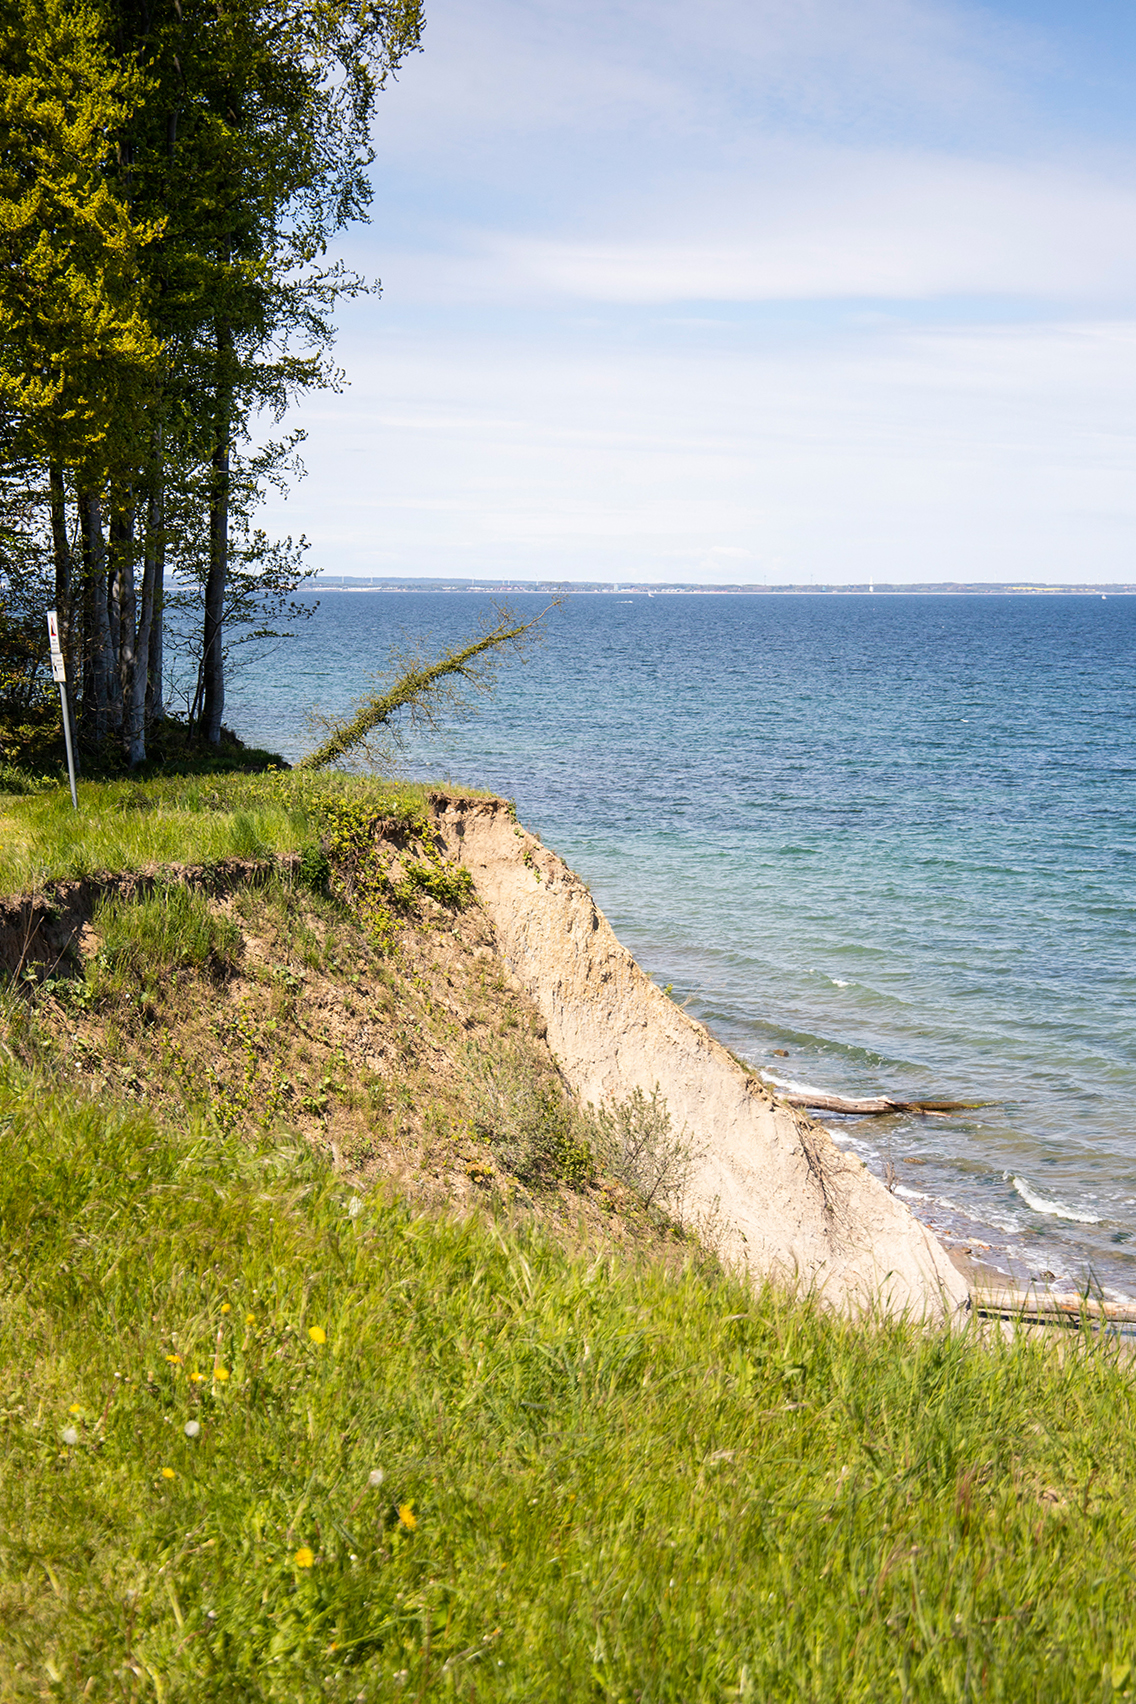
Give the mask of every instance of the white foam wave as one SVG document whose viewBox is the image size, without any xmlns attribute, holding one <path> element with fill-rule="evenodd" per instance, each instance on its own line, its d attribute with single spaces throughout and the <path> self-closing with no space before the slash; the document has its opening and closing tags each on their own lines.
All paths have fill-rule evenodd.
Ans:
<svg viewBox="0 0 1136 1704">
<path fill-rule="evenodd" d="M 1037 1194 L 1026 1180 L 1014 1174 L 1010 1179 L 1015 1190 L 1031 1209 L 1039 1213 L 1082 1224 L 1097 1224 L 1101 1222 L 1100 1216 L 1082 1211 L 1055 1200 L 1050 1200 Z"/>
<path fill-rule="evenodd" d="M 849 985 L 848 980 L 834 977 L 829 979 L 836 988 L 845 988 Z"/>
<path fill-rule="evenodd" d="M 766 1070 L 761 1073 L 763 1080 L 774 1087 L 792 1094 L 803 1096 L 811 1094 L 818 1094 L 822 1096 L 832 1091 L 819 1090 L 813 1085 L 782 1077 L 773 1071 Z"/>
</svg>

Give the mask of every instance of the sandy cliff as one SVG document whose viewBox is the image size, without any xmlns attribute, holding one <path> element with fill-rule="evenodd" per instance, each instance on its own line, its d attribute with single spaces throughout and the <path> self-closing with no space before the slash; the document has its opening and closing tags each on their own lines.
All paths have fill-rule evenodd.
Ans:
<svg viewBox="0 0 1136 1704">
<path fill-rule="evenodd" d="M 439 800 L 437 822 L 449 853 L 467 866 L 509 966 L 543 1014 L 551 1047 L 573 1089 L 595 1104 L 659 1085 L 676 1125 L 687 1125 L 701 1151 L 688 1194 L 688 1214 L 694 1222 L 716 1216 L 724 1258 L 738 1265 L 818 1290 L 833 1304 L 860 1312 L 876 1307 L 937 1319 L 967 1305 L 968 1287 L 936 1240 L 855 1158 L 841 1151 L 820 1126 L 774 1100 L 711 1036 L 656 987 L 621 945 L 582 881 L 498 802 Z"/>
</svg>

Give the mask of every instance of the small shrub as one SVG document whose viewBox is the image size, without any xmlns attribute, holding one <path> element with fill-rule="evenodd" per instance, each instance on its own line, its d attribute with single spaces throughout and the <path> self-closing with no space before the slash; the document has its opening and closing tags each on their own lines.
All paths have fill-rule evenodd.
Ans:
<svg viewBox="0 0 1136 1704">
<path fill-rule="evenodd" d="M 560 1085 L 542 1076 L 539 1066 L 521 1045 L 497 1053 L 492 1060 L 480 1057 L 472 1069 L 476 1130 L 493 1148 L 504 1167 L 525 1183 L 549 1186 L 561 1182 L 577 1188 L 590 1179 L 595 1170 L 587 1126 Z"/>
<path fill-rule="evenodd" d="M 322 846 L 317 843 L 309 843 L 301 848 L 297 877 L 298 884 L 314 893 L 322 894 L 327 892 L 331 870 L 330 861 Z"/>
<path fill-rule="evenodd" d="M 0 794 L 27 796 L 35 794 L 43 790 L 46 783 L 13 764 L 0 761 Z"/>
<path fill-rule="evenodd" d="M 649 1098 L 637 1087 L 627 1100 L 599 1110 L 595 1116 L 597 1152 L 606 1170 L 640 1197 L 644 1203 L 677 1214 L 680 1210 L 693 1163 L 698 1157 L 687 1129 L 676 1131 L 657 1083 Z"/>
</svg>

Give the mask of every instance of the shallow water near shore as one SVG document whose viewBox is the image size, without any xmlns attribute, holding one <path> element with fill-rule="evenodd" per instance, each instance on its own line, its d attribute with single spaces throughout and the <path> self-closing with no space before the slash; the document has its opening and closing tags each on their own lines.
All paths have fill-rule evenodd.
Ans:
<svg viewBox="0 0 1136 1704">
<path fill-rule="evenodd" d="M 550 614 L 547 640 L 526 666 L 510 667 L 479 718 L 411 748 L 409 773 L 456 778 L 515 798 L 519 815 L 585 877 L 620 938 L 674 998 L 771 1079 L 839 1093 L 982 1101 L 983 1107 L 948 1117 L 825 1120 L 931 1224 L 1005 1269 L 1136 1294 L 1136 598 L 1114 597 L 704 596 L 581 594 Z M 243 737 L 294 758 L 315 742 L 304 726 L 308 709 L 342 712 L 404 634 L 459 642 L 491 601 L 482 595 L 328 590 L 298 635 L 233 678 L 225 718 Z M 548 600 L 525 593 L 510 603 L 535 612 Z"/>
</svg>

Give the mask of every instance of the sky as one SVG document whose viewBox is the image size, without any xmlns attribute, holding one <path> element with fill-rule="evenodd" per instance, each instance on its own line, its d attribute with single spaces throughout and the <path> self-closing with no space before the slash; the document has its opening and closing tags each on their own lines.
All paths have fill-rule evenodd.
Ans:
<svg viewBox="0 0 1136 1704">
<path fill-rule="evenodd" d="M 309 476 L 267 514 L 272 529 L 309 535 L 312 563 L 327 574 L 815 585 L 955 581 L 1136 582 L 1136 7 L 1107 0 L 1009 0 L 989 5 L 849 0 L 428 0 L 424 45 L 379 98 L 372 221 L 337 242 L 344 259 L 382 282 L 382 293 L 340 305 L 337 355 L 350 384 L 297 405 Z"/>
</svg>

